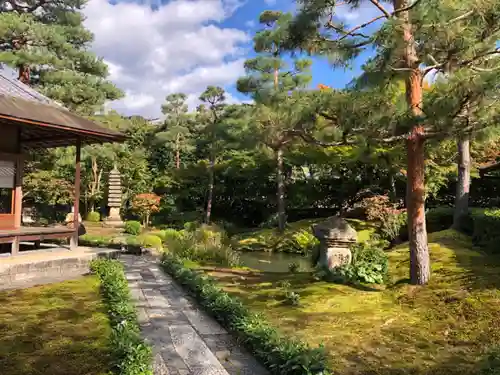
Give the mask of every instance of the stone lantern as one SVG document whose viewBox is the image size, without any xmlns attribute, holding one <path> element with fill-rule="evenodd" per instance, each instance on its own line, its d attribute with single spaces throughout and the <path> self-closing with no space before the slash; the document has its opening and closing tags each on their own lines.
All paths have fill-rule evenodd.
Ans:
<svg viewBox="0 0 500 375">
<path fill-rule="evenodd" d="M 346 220 L 338 216 L 328 218 L 328 219 L 323 222 L 312 226 L 313 233 L 320 243 L 320 250 L 318 265 L 327 267 L 331 270 L 337 267 L 348 264 L 351 262 L 352 255 L 349 247 L 357 242 L 357 233 L 349 224 Z"/>
<path fill-rule="evenodd" d="M 114 168 L 109 172 L 108 181 L 108 196 L 109 216 L 105 220 L 106 225 L 116 227 L 120 227 L 124 224 L 120 216 L 120 210 L 122 203 L 121 177 L 120 173 L 115 164 Z"/>
</svg>

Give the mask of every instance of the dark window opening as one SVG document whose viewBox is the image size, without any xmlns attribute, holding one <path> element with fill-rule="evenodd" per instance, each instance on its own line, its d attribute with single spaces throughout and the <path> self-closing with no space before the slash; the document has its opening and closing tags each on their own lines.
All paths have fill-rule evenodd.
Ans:
<svg viewBox="0 0 500 375">
<path fill-rule="evenodd" d="M 12 188 L 0 188 L 0 214 L 12 214 L 13 212 L 12 197 L 13 199 L 13 192 Z"/>
</svg>

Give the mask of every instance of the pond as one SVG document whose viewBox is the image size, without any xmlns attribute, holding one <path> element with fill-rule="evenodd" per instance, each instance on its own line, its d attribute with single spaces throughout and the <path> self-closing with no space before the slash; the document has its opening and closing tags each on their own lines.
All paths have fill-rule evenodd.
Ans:
<svg viewBox="0 0 500 375">
<path fill-rule="evenodd" d="M 240 258 L 242 265 L 254 269 L 264 272 L 282 272 L 284 273 L 289 271 L 289 264 L 293 262 L 299 264 L 301 271 L 308 271 L 312 270 L 310 258 L 309 256 L 303 256 L 299 254 L 277 253 L 269 252 L 255 251 L 253 252 L 240 252 Z"/>
</svg>

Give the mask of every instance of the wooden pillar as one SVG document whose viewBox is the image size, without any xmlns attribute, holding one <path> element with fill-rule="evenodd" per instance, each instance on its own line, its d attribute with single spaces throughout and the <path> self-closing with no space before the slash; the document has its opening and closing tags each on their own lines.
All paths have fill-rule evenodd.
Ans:
<svg viewBox="0 0 500 375">
<path fill-rule="evenodd" d="M 15 228 L 21 227 L 22 215 L 22 186 L 23 176 L 24 160 L 20 154 L 16 163 L 15 187 L 14 192 L 14 215 L 15 215 L 14 219 Z"/>
<path fill-rule="evenodd" d="M 76 144 L 75 176 L 74 199 L 73 218 L 74 232 L 71 238 L 70 243 L 70 248 L 73 250 L 78 247 L 78 231 L 80 223 L 79 222 L 79 212 L 80 190 L 80 179 L 81 167 L 80 163 L 81 155 L 81 140 L 82 139 L 78 138 Z"/>
</svg>

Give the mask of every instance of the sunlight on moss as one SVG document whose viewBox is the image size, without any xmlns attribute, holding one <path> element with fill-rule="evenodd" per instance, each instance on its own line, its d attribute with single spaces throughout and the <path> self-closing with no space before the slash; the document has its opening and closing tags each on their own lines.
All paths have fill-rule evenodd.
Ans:
<svg viewBox="0 0 500 375">
<path fill-rule="evenodd" d="M 432 264 L 432 278 L 429 286 L 419 287 L 408 285 L 409 250 L 407 244 L 401 245 L 389 253 L 391 283 L 384 288 L 354 287 L 317 282 L 308 273 L 288 274 L 255 273 L 245 277 L 214 271 L 210 272 L 229 293 L 239 297 L 255 311 L 263 312 L 276 325 L 289 334 L 301 338 L 314 345 L 324 344 L 329 353 L 332 368 L 342 374 L 386 374 L 389 368 L 393 374 L 449 374 L 478 373 L 477 362 L 486 350 L 500 342 L 500 332 L 497 328 L 500 317 L 500 260 L 473 250 L 470 238 L 454 231 L 449 230 L 429 234 L 430 252 Z M 300 307 L 294 308 L 283 304 L 283 290 L 279 284 L 285 277 L 300 296 Z"/>
<path fill-rule="evenodd" d="M 106 374 L 110 368 L 110 354 L 109 345 L 110 326 L 99 297 L 99 281 L 94 277 L 88 276 L 76 280 L 19 290 L 0 292 L 0 374 L 19 375 L 43 374 L 58 375 L 91 375 Z"/>
</svg>

